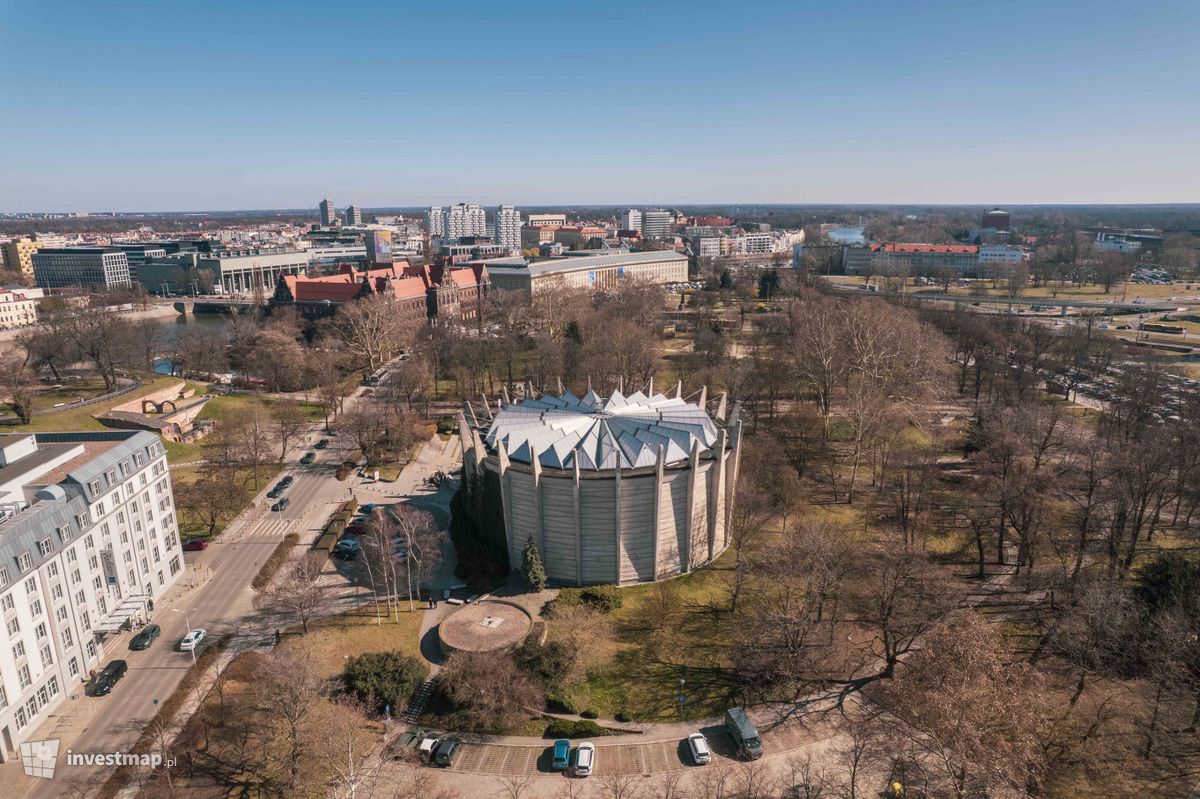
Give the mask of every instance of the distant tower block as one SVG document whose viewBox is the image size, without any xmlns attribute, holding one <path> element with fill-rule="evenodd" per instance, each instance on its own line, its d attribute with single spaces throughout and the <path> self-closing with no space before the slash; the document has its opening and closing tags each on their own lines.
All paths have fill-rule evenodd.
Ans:
<svg viewBox="0 0 1200 799">
<path fill-rule="evenodd" d="M 520 568 L 523 550 L 530 538 L 538 545 L 550 581 L 562 585 L 647 582 L 688 572 L 715 559 L 726 547 L 741 445 L 741 424 L 736 406 L 725 418 L 711 416 L 703 406 L 677 396 L 654 393 L 613 394 L 605 398 L 590 390 L 582 399 L 572 394 L 528 396 L 515 404 L 504 402 L 491 417 L 468 406 L 459 420 L 463 438 L 465 485 L 485 493 L 480 506 L 502 508 L 508 556 L 514 568 Z"/>
</svg>

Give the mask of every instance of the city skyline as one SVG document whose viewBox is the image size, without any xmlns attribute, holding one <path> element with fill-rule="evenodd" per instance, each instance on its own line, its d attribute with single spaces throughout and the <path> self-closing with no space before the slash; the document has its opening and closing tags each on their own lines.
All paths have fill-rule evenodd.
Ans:
<svg viewBox="0 0 1200 799">
<path fill-rule="evenodd" d="M 0 211 L 93 209 L 189 211 L 303 207 L 326 195 L 369 208 L 474 202 L 483 205 L 670 205 L 710 203 L 941 204 L 1180 203 L 1194 201 L 1200 109 L 1187 101 L 1200 60 L 1190 36 L 1200 22 L 1197 5 L 1172 1 L 1131 14 L 1115 3 L 1047 8 L 1031 3 L 963 8 L 940 2 L 911 11 L 880 3 L 850 9 L 770 3 L 734 17 L 678 4 L 573 9 L 569 16 L 541 7 L 500 8 L 470 2 L 454 15 L 427 7 L 401 12 L 373 1 L 316 13 L 314 3 L 96 6 L 69 2 L 54 9 L 0 1 L 0 25 L 12 32 L 0 57 L 19 124 L 3 126 Z M 405 46 L 380 47 L 370 33 L 396 23 Z M 630 91 L 620 74 L 661 75 L 653 90 Z M 687 19 L 686 36 L 659 35 Z M 312 100 L 336 89 L 336 104 Z M 568 153 L 570 169 L 546 153 Z M 581 113 L 580 95 L 596 113 Z"/>
</svg>

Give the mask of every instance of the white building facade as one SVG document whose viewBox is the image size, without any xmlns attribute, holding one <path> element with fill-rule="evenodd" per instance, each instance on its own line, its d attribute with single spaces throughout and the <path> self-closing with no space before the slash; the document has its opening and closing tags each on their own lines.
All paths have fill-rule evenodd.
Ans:
<svg viewBox="0 0 1200 799">
<path fill-rule="evenodd" d="M 497 244 L 518 251 L 521 247 L 521 238 L 522 220 L 520 214 L 514 206 L 508 205 L 500 205 L 495 212 L 494 227 L 495 232 L 494 239 Z"/>
<path fill-rule="evenodd" d="M 430 207 L 427 212 L 426 219 L 428 231 L 431 238 L 441 237 L 445 235 L 445 217 L 444 210 L 440 207 Z"/>
<path fill-rule="evenodd" d="M 0 435 L 0 662 L 0 759 L 7 760 L 59 704 L 105 661 L 104 638 L 132 617 L 144 614 L 170 587 L 184 568 L 165 449 L 157 436 L 147 432 L 107 431 L 82 433 Z"/>
<path fill-rule="evenodd" d="M 450 207 L 446 219 L 445 234 L 446 238 L 454 240 L 466 237 L 483 237 L 487 235 L 486 213 L 482 207 L 476 204 L 460 203 Z"/>
</svg>

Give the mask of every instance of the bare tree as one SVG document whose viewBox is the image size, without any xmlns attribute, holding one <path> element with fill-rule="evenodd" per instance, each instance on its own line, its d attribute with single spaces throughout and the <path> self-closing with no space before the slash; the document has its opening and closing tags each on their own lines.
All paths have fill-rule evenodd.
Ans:
<svg viewBox="0 0 1200 799">
<path fill-rule="evenodd" d="M 271 410 L 271 416 L 274 423 L 274 430 L 278 440 L 280 449 L 279 462 L 283 463 L 286 459 L 288 451 L 296 440 L 308 426 L 309 421 L 297 403 L 289 401 L 280 401 Z"/>
<path fill-rule="evenodd" d="M 544 700 L 541 691 L 529 674 L 518 667 L 511 654 L 502 651 L 476 652 L 461 651 L 451 654 L 441 674 L 441 684 L 448 698 L 462 709 L 476 730 L 502 732 L 511 729 L 528 715 L 528 708 L 542 707 Z"/>
<path fill-rule="evenodd" d="M 309 622 L 324 603 L 324 599 L 321 588 L 317 582 L 321 570 L 320 559 L 304 557 L 262 593 L 258 599 L 261 606 L 294 619 L 300 623 L 305 634 L 309 632 Z"/>
<path fill-rule="evenodd" d="M 29 424 L 33 417 L 33 403 L 37 386 L 36 377 L 26 364 L 25 359 L 15 352 L 0 353 L 0 392 L 3 392 L 6 403 L 16 415 L 20 424 Z"/>
</svg>

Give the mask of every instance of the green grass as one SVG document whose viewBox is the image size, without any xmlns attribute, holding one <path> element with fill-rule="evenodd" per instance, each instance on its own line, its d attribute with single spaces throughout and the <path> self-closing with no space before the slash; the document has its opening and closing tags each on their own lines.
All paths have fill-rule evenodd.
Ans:
<svg viewBox="0 0 1200 799">
<path fill-rule="evenodd" d="M 241 510 L 249 505 L 255 495 L 274 480 L 282 468 L 276 465 L 267 465 L 259 470 L 259 480 L 256 488 L 250 477 L 250 470 L 246 469 L 239 470 L 239 477 L 245 481 L 244 495 L 241 503 Z M 207 525 L 192 519 L 180 509 L 178 514 L 180 531 L 183 537 L 205 537 L 207 533 Z M 201 468 L 193 467 L 172 468 L 171 477 L 174 486 L 197 481 L 201 476 Z M 219 524 L 214 531 L 214 536 L 220 534 L 227 525 Z"/>
<path fill-rule="evenodd" d="M 138 390 L 109 401 L 53 413 L 43 414 L 35 417 L 29 425 L 9 425 L 5 428 L 7 432 L 49 432 L 100 431 L 108 429 L 93 417 L 117 405 L 125 403 L 161 389 L 178 381 L 176 378 L 161 376 L 147 382 Z"/>
</svg>

